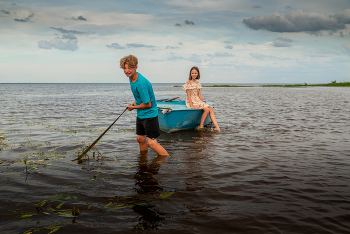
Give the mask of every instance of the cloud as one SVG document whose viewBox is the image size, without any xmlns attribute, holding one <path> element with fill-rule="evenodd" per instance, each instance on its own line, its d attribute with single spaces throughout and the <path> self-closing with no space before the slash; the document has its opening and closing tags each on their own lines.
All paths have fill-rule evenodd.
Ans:
<svg viewBox="0 0 350 234">
<path fill-rule="evenodd" d="M 194 25 L 196 24 L 192 21 L 186 20 L 184 21 L 184 25 Z M 178 27 L 182 27 L 182 24 L 178 23 L 176 23 L 175 26 Z"/>
<path fill-rule="evenodd" d="M 0 12 L 4 14 L 10 14 L 10 12 L 9 11 L 1 10 Z"/>
<path fill-rule="evenodd" d="M 251 45 L 257 45 L 255 43 L 249 42 L 247 43 Z"/>
<path fill-rule="evenodd" d="M 273 32 L 315 32 L 323 30 L 330 30 L 337 31 L 341 29 L 345 29 L 345 24 L 350 23 L 350 9 L 333 15 L 329 14 L 322 14 L 314 12 L 303 12 L 302 10 L 292 11 L 285 14 L 280 13 L 276 12 L 270 15 L 266 16 L 260 16 L 247 19 L 243 19 L 243 24 L 249 28 L 256 30 L 262 29 Z"/>
<path fill-rule="evenodd" d="M 334 18 L 339 22 L 346 24 L 350 24 L 350 9 L 347 9 L 347 10 L 334 14 L 333 17 Z"/>
<path fill-rule="evenodd" d="M 185 23 L 187 25 L 195 25 L 195 23 L 193 21 L 185 20 L 184 24 Z"/>
<path fill-rule="evenodd" d="M 292 60 L 289 58 L 282 58 L 274 56 L 259 54 L 261 53 L 250 53 L 251 57 L 252 57 L 259 60 L 269 59 L 286 60 Z"/>
<path fill-rule="evenodd" d="M 177 44 L 182 46 L 183 44 L 184 43 L 180 42 Z"/>
<path fill-rule="evenodd" d="M 223 48 L 228 49 L 233 49 L 233 46 L 227 45 Z"/>
<path fill-rule="evenodd" d="M 289 9 L 293 7 L 288 5 L 284 8 Z"/>
<path fill-rule="evenodd" d="M 138 48 L 142 47 L 151 48 L 155 46 L 151 45 L 139 44 L 135 43 L 131 43 L 126 45 L 128 46 L 126 47 L 131 48 Z"/>
<path fill-rule="evenodd" d="M 169 53 L 169 55 L 168 60 L 172 61 L 182 59 L 184 59 L 184 57 L 180 55 L 173 53 Z"/>
<path fill-rule="evenodd" d="M 189 57 L 184 57 L 181 55 L 177 53 L 169 52 L 167 58 L 160 60 L 156 60 L 154 59 L 150 61 L 154 62 L 158 62 L 171 61 L 186 60 L 191 61 L 197 63 L 201 63 L 202 61 L 202 57 L 201 55 L 193 54 Z"/>
<path fill-rule="evenodd" d="M 253 5 L 253 8 L 263 8 L 261 6 L 257 5 Z"/>
<path fill-rule="evenodd" d="M 131 43 L 125 45 L 127 46 L 125 47 L 122 46 L 117 43 L 112 43 L 111 45 L 107 45 L 105 46 L 111 49 L 125 49 L 127 47 L 128 48 L 152 48 L 156 46 L 151 45 L 147 45 L 143 44 Z"/>
<path fill-rule="evenodd" d="M 207 55 L 211 57 L 234 57 L 235 55 L 230 54 L 226 52 L 215 52 L 215 54 L 214 55 L 208 54 Z"/>
<path fill-rule="evenodd" d="M 232 44 L 234 42 L 228 41 L 223 41 L 223 43 Z"/>
<path fill-rule="evenodd" d="M 339 52 L 338 51 L 323 49 L 319 49 L 316 51 L 314 51 L 310 53 L 303 54 L 303 57 L 329 57 L 327 58 L 334 56 L 341 56 Z"/>
<path fill-rule="evenodd" d="M 111 45 L 107 45 L 105 46 L 111 49 L 124 49 L 126 48 L 121 46 L 117 43 L 112 43 Z"/>
<path fill-rule="evenodd" d="M 306 32 L 309 33 L 311 35 L 319 36 L 323 36 L 325 34 L 321 31 L 316 31 L 318 32 L 315 31 L 313 32 Z M 334 30 L 333 32 L 335 32 Z"/>
<path fill-rule="evenodd" d="M 59 39 L 56 39 L 56 38 L 49 41 L 42 40 L 38 42 L 38 47 L 42 49 L 50 49 L 67 50 L 74 51 L 78 49 L 79 48 L 77 45 L 78 40 L 68 40 L 65 42 Z"/>
<path fill-rule="evenodd" d="M 293 42 L 293 40 L 288 38 L 278 37 L 280 38 L 275 39 L 273 42 L 272 46 L 275 47 L 291 47 L 293 46 L 289 44 L 289 42 Z"/>
<path fill-rule="evenodd" d="M 314 53 L 309 53 L 311 54 L 304 54 L 303 57 L 307 57 L 322 58 L 326 58 L 331 57 L 327 55 Z"/>
<path fill-rule="evenodd" d="M 338 32 L 340 33 L 340 37 L 344 37 L 344 36 L 342 31 Z"/>
<path fill-rule="evenodd" d="M 175 46 L 166 46 L 165 49 L 177 49 L 181 47 Z"/>
<path fill-rule="evenodd" d="M 87 21 L 87 19 L 82 16 L 80 16 L 76 18 L 75 17 L 67 18 L 64 19 L 69 20 L 77 20 L 75 21 L 79 20 L 83 21 Z"/>
<path fill-rule="evenodd" d="M 31 22 L 30 19 L 34 17 L 34 13 L 30 14 L 27 18 L 23 19 L 14 19 L 15 21 L 22 22 Z"/>
<path fill-rule="evenodd" d="M 201 63 L 202 61 L 202 60 L 200 56 L 196 54 L 192 54 L 190 58 L 187 60 L 189 60 L 196 63 Z"/>
<path fill-rule="evenodd" d="M 60 28 L 50 27 L 50 28 L 58 31 L 62 33 L 71 34 L 85 34 L 85 32 L 82 32 L 74 30 L 69 30 L 63 29 L 61 26 Z"/>
<path fill-rule="evenodd" d="M 344 47 L 349 53 L 350 51 L 350 44 L 342 44 L 343 49 Z"/>
<path fill-rule="evenodd" d="M 72 34 L 64 34 L 62 37 L 62 39 L 67 39 L 74 40 L 78 38 L 76 37 Z"/>
</svg>

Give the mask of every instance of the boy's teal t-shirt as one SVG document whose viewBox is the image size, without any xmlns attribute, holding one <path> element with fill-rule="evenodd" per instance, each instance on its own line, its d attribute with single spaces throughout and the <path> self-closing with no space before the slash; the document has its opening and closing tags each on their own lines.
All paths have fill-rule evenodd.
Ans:
<svg viewBox="0 0 350 234">
<path fill-rule="evenodd" d="M 147 104 L 150 100 L 152 104 L 153 105 L 149 108 L 143 109 L 137 109 L 137 117 L 141 119 L 149 118 L 153 118 L 157 116 L 158 116 L 158 111 L 155 97 L 151 83 L 143 76 L 139 73 L 137 71 L 138 77 L 138 79 L 133 83 L 129 78 L 131 90 L 135 99 L 136 105 L 140 105 L 142 103 Z"/>
</svg>

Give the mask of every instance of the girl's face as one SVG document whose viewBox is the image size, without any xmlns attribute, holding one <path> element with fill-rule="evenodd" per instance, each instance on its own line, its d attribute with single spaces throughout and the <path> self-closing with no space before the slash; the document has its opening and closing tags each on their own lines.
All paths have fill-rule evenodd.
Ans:
<svg viewBox="0 0 350 234">
<path fill-rule="evenodd" d="M 192 80 L 194 80 L 198 77 L 198 73 L 197 70 L 193 69 L 191 72 L 191 76 Z"/>
</svg>

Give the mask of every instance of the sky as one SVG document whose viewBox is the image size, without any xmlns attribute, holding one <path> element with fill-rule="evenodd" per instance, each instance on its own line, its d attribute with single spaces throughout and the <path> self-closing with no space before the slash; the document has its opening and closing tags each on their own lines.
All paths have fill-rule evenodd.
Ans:
<svg viewBox="0 0 350 234">
<path fill-rule="evenodd" d="M 325 83 L 350 81 L 350 0 L 263 0 L 149 0 L 145 1 L 127 0 L 106 0 L 102 1 L 80 0 L 36 0 L 8 1 L 0 0 L 0 83 L 129 83 L 128 79 L 120 68 L 119 62 L 122 57 L 132 54 L 139 58 L 138 71 L 153 83 L 186 83 L 191 66 L 198 66 L 201 73 L 200 83 Z"/>
</svg>

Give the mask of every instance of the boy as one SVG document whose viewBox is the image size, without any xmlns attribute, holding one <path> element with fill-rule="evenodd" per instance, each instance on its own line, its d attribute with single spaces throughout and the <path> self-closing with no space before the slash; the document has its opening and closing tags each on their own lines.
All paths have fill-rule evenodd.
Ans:
<svg viewBox="0 0 350 234">
<path fill-rule="evenodd" d="M 166 150 L 158 143 L 156 139 L 160 134 L 158 118 L 158 111 L 156 103 L 155 97 L 151 83 L 144 77 L 139 73 L 135 71 L 138 67 L 138 59 L 132 55 L 123 57 L 120 61 L 120 67 L 123 69 L 126 76 L 129 77 L 131 90 L 134 96 L 135 100 L 132 104 L 128 104 L 127 107 L 129 111 L 137 108 L 136 132 L 141 154 L 147 152 L 148 150 L 147 142 L 149 146 L 159 155 L 165 156 L 169 156 Z M 148 137 L 146 142 L 146 135 Z"/>
</svg>

